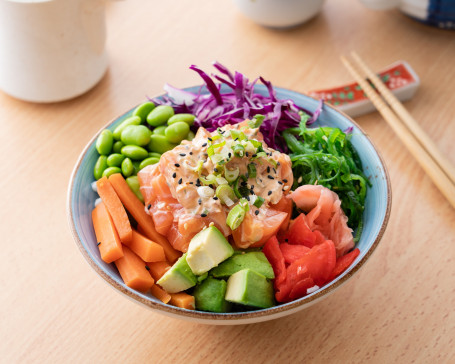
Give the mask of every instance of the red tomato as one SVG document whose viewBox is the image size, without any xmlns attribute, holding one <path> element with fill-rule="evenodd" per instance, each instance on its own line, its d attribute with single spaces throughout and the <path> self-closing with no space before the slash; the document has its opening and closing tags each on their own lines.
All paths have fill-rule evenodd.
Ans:
<svg viewBox="0 0 455 364">
<path fill-rule="evenodd" d="M 279 247 L 277 238 L 274 236 L 268 240 L 264 246 L 262 251 L 272 266 L 274 271 L 275 276 L 274 283 L 276 288 L 283 283 L 286 279 L 286 271 L 284 258 Z"/>
<path fill-rule="evenodd" d="M 303 245 L 292 245 L 287 243 L 283 243 L 279 246 L 280 248 L 285 261 L 285 263 L 290 264 L 295 261 L 303 257 L 303 256 L 311 249 Z"/>
<path fill-rule="evenodd" d="M 337 259 L 335 266 L 329 277 L 329 281 L 332 280 L 341 274 L 350 266 L 360 253 L 360 250 L 357 248 L 355 249 L 349 253 Z"/>
<path fill-rule="evenodd" d="M 314 246 L 316 241 L 316 237 L 313 232 L 309 228 L 305 218 L 305 216 L 302 212 L 291 224 L 289 230 L 285 235 L 285 238 L 289 244 L 304 245 L 310 248 Z"/>
</svg>

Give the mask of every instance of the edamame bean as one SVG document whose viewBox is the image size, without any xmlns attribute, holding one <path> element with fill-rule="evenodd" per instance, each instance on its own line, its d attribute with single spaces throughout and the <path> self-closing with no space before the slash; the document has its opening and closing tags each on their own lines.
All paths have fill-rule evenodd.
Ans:
<svg viewBox="0 0 455 364">
<path fill-rule="evenodd" d="M 141 118 L 141 122 L 145 122 L 146 119 L 148 114 L 155 108 L 155 104 L 153 102 L 149 101 L 150 102 L 146 102 L 140 105 L 134 110 L 133 115 L 133 116 L 137 116 Z"/>
<path fill-rule="evenodd" d="M 149 157 L 154 157 L 160 159 L 162 154 L 154 152 L 150 152 L 149 155 Z"/>
<path fill-rule="evenodd" d="M 186 138 L 185 139 L 189 140 L 187 141 L 192 141 L 195 137 L 195 136 L 194 132 L 190 130 Z"/>
<path fill-rule="evenodd" d="M 180 121 L 178 121 L 173 124 L 168 126 L 165 131 L 165 136 L 168 141 L 172 143 L 179 143 L 187 136 L 190 129 L 188 124 L 184 122 Z"/>
<path fill-rule="evenodd" d="M 107 157 L 103 155 L 101 155 L 95 164 L 94 169 L 94 178 L 97 180 L 101 178 L 105 169 L 108 167 L 107 162 Z"/>
<path fill-rule="evenodd" d="M 140 185 L 137 176 L 132 176 L 125 179 L 128 185 L 133 192 L 138 198 L 141 202 L 145 202 L 144 201 L 143 197 L 140 191 Z"/>
<path fill-rule="evenodd" d="M 141 118 L 138 116 L 131 116 L 126 119 L 119 125 L 114 129 L 113 135 L 115 140 L 120 140 L 121 136 L 121 134 L 124 128 L 129 125 L 140 125 L 141 123 Z"/>
<path fill-rule="evenodd" d="M 113 148 L 113 152 L 116 153 L 121 153 L 121 151 L 122 147 L 126 144 L 122 143 L 124 142 L 118 141 L 114 143 Z"/>
<path fill-rule="evenodd" d="M 102 155 L 107 155 L 111 152 L 113 144 L 113 135 L 111 131 L 107 129 L 104 129 L 100 134 L 97 139 L 96 144 L 96 148 L 99 154 Z"/>
<path fill-rule="evenodd" d="M 153 130 L 153 134 L 162 135 L 164 136 L 165 135 L 165 131 L 167 127 L 166 125 L 162 125 L 157 127 Z"/>
<path fill-rule="evenodd" d="M 103 177 L 108 177 L 113 174 L 117 173 L 121 173 L 121 169 L 117 167 L 109 167 L 105 169 L 103 173 Z"/>
<path fill-rule="evenodd" d="M 141 147 L 133 145 L 127 145 L 122 148 L 121 153 L 125 156 L 131 159 L 136 160 L 142 160 L 148 157 L 148 151 L 145 149 Z"/>
<path fill-rule="evenodd" d="M 169 119 L 171 117 L 174 115 L 174 111 L 172 107 L 168 105 L 160 105 L 155 108 L 148 114 L 147 119 L 146 119 L 148 124 L 155 127 L 158 126 L 165 124 Z"/>
<path fill-rule="evenodd" d="M 121 141 L 126 145 L 131 145 L 144 146 L 148 144 L 150 140 L 150 137 L 152 133 L 146 126 L 142 125 L 130 125 L 125 127 L 121 133 Z"/>
<path fill-rule="evenodd" d="M 107 158 L 107 165 L 110 167 L 120 167 L 123 161 L 126 157 L 124 155 L 117 153 L 112 153 L 114 154 L 110 154 Z"/>
<path fill-rule="evenodd" d="M 191 126 L 194 124 L 195 116 L 196 115 L 186 113 L 182 113 L 180 114 L 176 114 L 170 118 L 169 119 L 167 123 L 170 125 L 177 122 L 184 122 Z"/>
<path fill-rule="evenodd" d="M 176 145 L 176 144 L 171 143 L 167 140 L 165 136 L 153 134 L 147 147 L 149 151 L 154 152 L 160 153 L 164 153 L 169 150 L 173 149 Z"/>
<path fill-rule="evenodd" d="M 122 163 L 121 165 L 121 169 L 122 173 L 125 178 L 130 176 L 134 173 L 135 169 L 133 164 L 130 158 L 125 158 Z"/>
<path fill-rule="evenodd" d="M 137 161 L 133 160 L 132 163 L 134 168 L 133 175 L 136 175 L 140 170 L 139 166 L 140 166 L 141 161 Z"/>
<path fill-rule="evenodd" d="M 139 167 L 139 171 L 140 170 L 149 165 L 155 164 L 159 162 L 159 158 L 151 157 L 145 159 L 140 163 Z"/>
</svg>

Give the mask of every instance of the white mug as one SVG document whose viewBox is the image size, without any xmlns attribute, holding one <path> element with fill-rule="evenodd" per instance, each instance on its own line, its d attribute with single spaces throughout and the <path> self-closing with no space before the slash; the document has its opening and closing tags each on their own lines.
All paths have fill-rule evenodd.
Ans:
<svg viewBox="0 0 455 364">
<path fill-rule="evenodd" d="M 35 102 L 55 102 L 73 98 L 86 92 L 98 83 L 107 69 L 107 57 L 105 49 L 105 40 L 106 36 L 104 6 L 104 0 L 0 0 L 0 89 L 12 96 L 23 100 Z"/>
<path fill-rule="evenodd" d="M 246 16 L 255 22 L 266 27 L 281 28 L 293 27 L 308 21 L 319 13 L 322 7 L 324 0 L 233 0 L 241 12 Z"/>
</svg>

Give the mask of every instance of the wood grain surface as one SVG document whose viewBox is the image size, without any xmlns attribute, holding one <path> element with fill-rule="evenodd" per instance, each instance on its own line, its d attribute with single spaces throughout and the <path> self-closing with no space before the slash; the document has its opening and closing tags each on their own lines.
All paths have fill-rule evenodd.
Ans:
<svg viewBox="0 0 455 364">
<path fill-rule="evenodd" d="M 160 94 L 165 81 L 179 87 L 200 84 L 200 79 L 187 68 L 192 63 L 209 70 L 212 61 L 217 60 L 254 78 L 260 74 L 276 85 L 302 92 L 338 85 L 352 80 L 339 61 L 339 56 L 355 49 L 376 71 L 399 59 L 407 60 L 421 77 L 421 88 L 406 106 L 451 162 L 455 164 L 455 33 L 425 26 L 406 17 L 398 11 L 374 12 L 363 7 L 358 0 L 327 0 L 321 14 L 303 26 L 287 30 L 266 29 L 256 25 L 241 15 L 230 1 L 189 0 L 153 1 L 128 0 L 107 5 L 109 68 L 107 74 L 93 90 L 73 100 L 56 104 L 35 104 L 22 102 L 0 92 L 0 122 L 1 190 L 0 229 L 2 251 L 0 267 L 0 363 L 179 363 L 412 363 L 450 363 L 455 361 L 455 212 L 376 112 L 356 119 L 371 137 L 386 161 L 392 179 L 393 205 L 388 228 L 374 255 L 358 274 L 328 298 L 301 312 L 275 321 L 245 326 L 222 327 L 201 325 L 169 318 L 150 311 L 124 298 L 101 280 L 83 259 L 71 237 L 65 211 L 66 195 L 70 174 L 80 152 L 95 132 L 112 119 L 150 96 Z"/>
</svg>

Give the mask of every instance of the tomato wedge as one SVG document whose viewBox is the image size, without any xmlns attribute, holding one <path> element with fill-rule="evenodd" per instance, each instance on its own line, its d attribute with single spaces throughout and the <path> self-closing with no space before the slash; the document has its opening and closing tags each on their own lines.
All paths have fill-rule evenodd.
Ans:
<svg viewBox="0 0 455 364">
<path fill-rule="evenodd" d="M 297 260 L 301 258 L 311 249 L 306 246 L 302 245 L 292 245 L 287 243 L 283 243 L 279 246 L 280 248 L 286 264 L 290 264 Z"/>
<path fill-rule="evenodd" d="M 268 240 L 264 246 L 262 251 L 272 266 L 274 271 L 275 276 L 274 283 L 276 288 L 282 284 L 286 279 L 286 272 L 285 261 L 280 249 L 278 241 L 275 235 Z"/>
<path fill-rule="evenodd" d="M 303 245 L 312 248 L 316 243 L 316 237 L 309 227 L 306 221 L 305 215 L 302 212 L 296 219 L 292 221 L 288 232 L 284 236 L 286 242 L 290 244 L 299 245 Z"/>
<path fill-rule="evenodd" d="M 344 272 L 350 266 L 360 253 L 360 251 L 357 247 L 356 249 L 337 259 L 335 266 L 333 270 L 330 275 L 329 280 L 332 280 Z"/>
</svg>

